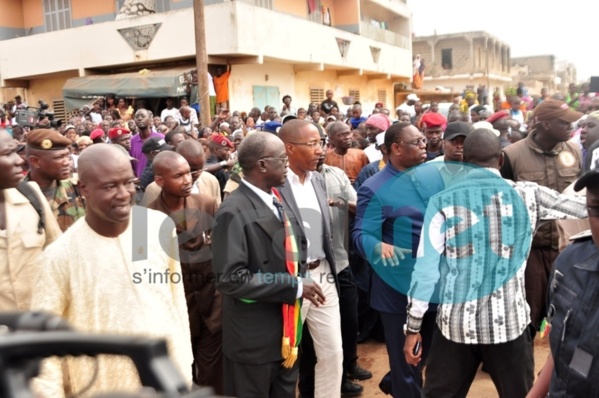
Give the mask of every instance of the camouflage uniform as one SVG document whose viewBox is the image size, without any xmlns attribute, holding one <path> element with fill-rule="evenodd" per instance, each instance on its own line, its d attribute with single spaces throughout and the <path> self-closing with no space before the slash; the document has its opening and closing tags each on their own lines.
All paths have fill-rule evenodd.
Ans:
<svg viewBox="0 0 599 398">
<path fill-rule="evenodd" d="M 60 227 L 63 232 L 80 218 L 85 216 L 85 205 L 84 200 L 79 191 L 77 179 L 56 180 L 56 191 L 53 199 L 49 201 L 50 207 Z M 25 180 L 29 180 L 29 176 L 27 176 Z"/>
</svg>

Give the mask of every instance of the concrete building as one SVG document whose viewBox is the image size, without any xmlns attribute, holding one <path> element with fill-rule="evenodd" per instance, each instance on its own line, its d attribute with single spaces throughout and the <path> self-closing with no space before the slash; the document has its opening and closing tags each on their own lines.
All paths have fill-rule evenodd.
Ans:
<svg viewBox="0 0 599 398">
<path fill-rule="evenodd" d="M 248 110 L 253 106 L 263 107 L 268 104 L 280 108 L 282 95 L 291 94 L 295 108 L 323 100 L 326 89 L 333 89 L 337 102 L 359 100 L 368 108 L 380 101 L 393 107 L 393 84 L 411 80 L 411 12 L 403 0 L 205 0 L 206 42 L 210 66 L 232 64 L 232 71 L 229 81 L 231 109 Z M 41 99 L 61 107 L 63 85 L 68 78 L 136 71 L 146 68 L 150 70 L 192 68 L 195 61 L 195 45 L 192 0 L 155 0 L 157 13 L 128 19 L 114 20 L 124 0 L 0 0 L 0 53 L 4 54 L 0 63 L 0 101 L 6 101 L 21 93 L 30 105 Z"/>
<path fill-rule="evenodd" d="M 512 75 L 513 81 L 512 85 L 515 87 L 521 81 L 528 87 L 530 94 L 540 94 L 540 90 L 544 87 L 551 93 L 558 91 L 558 87 L 560 80 L 557 74 L 556 59 L 554 55 L 542 55 L 538 56 L 532 56 L 512 58 Z"/>
<path fill-rule="evenodd" d="M 413 54 L 420 54 L 425 61 L 426 68 L 424 78 L 423 88 L 431 90 L 439 86 L 460 92 L 468 86 L 472 86 L 476 89 L 481 84 L 486 85 L 490 96 L 495 87 L 505 88 L 511 82 L 510 71 L 510 46 L 486 32 L 480 31 L 441 35 L 415 37 L 412 42 Z"/>
</svg>

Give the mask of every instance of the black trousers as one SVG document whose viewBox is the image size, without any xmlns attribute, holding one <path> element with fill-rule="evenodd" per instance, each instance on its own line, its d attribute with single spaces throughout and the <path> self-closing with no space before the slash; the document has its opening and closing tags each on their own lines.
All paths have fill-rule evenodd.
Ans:
<svg viewBox="0 0 599 398">
<path fill-rule="evenodd" d="M 296 362 L 290 370 L 282 366 L 282 362 L 278 361 L 264 364 L 251 364 L 236 362 L 224 356 L 224 391 L 226 396 L 241 398 L 295 398 L 295 392 L 298 367 Z"/>
<path fill-rule="evenodd" d="M 427 357 L 429 354 L 433 333 L 436 328 L 436 311 L 425 312 L 421 328 L 422 344 L 422 360 L 418 366 L 412 366 L 405 361 L 405 356 L 403 351 L 405 342 L 405 336 L 403 331 L 403 327 L 407 319 L 407 315 L 381 312 L 380 314 L 385 333 L 386 345 L 389 358 L 392 396 L 395 398 L 420 398 L 422 389 L 422 371 L 423 367 L 427 362 Z"/>
<path fill-rule="evenodd" d="M 354 282 L 351 269 L 348 266 L 337 275 L 339 286 L 339 300 L 341 323 L 342 344 L 344 357 L 343 361 L 344 381 L 348 371 L 357 360 L 358 317 L 358 310 L 357 305 L 358 299 L 356 286 Z M 299 389 L 303 397 L 313 397 L 314 393 L 314 369 L 316 362 L 316 358 L 312 340 L 306 323 L 303 328 L 301 347 Z"/>
<path fill-rule="evenodd" d="M 193 369 L 193 379 L 195 383 L 201 386 L 210 386 L 214 388 L 216 394 L 222 395 L 224 393 L 223 382 L 222 330 L 212 334 L 209 329 L 205 326 L 204 322 L 200 320 L 200 336 L 192 336 L 192 349 L 194 358 Z"/>
<path fill-rule="evenodd" d="M 501 398 L 524 398 L 532 386 L 534 377 L 533 353 L 530 334 L 527 327 L 524 332 L 516 339 L 505 343 L 495 344 L 481 344 L 477 345 L 456 343 L 445 338 L 439 330 L 435 331 L 426 369 L 426 380 L 422 397 L 439 398 L 453 398 L 466 397 L 481 361 L 490 375 Z"/>
</svg>

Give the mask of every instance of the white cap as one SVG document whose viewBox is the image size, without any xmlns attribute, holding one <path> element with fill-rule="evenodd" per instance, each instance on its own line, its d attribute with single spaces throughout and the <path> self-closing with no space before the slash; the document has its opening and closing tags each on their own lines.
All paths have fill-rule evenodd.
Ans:
<svg viewBox="0 0 599 398">
<path fill-rule="evenodd" d="M 480 121 L 480 122 L 475 123 L 472 125 L 473 129 L 476 129 L 481 128 L 491 130 L 496 136 L 500 136 L 500 132 L 496 129 L 494 129 L 492 124 L 488 122 L 484 121 Z"/>
<path fill-rule="evenodd" d="M 407 101 L 418 101 L 420 100 L 416 94 L 412 93 L 413 94 L 410 94 L 406 97 Z"/>
<path fill-rule="evenodd" d="M 383 145 L 385 140 L 385 132 L 383 132 L 376 135 L 376 144 L 379 146 Z"/>
</svg>

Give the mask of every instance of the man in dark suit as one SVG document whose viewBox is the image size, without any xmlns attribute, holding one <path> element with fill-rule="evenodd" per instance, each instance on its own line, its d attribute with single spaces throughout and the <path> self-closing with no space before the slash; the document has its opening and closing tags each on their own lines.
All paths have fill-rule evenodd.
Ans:
<svg viewBox="0 0 599 398">
<path fill-rule="evenodd" d="M 287 159 L 284 144 L 273 134 L 257 132 L 245 138 L 239 148 L 238 160 L 244 175 L 238 188 L 225 199 L 216 215 L 215 225 L 212 232 L 213 266 L 216 276 L 217 289 L 223 294 L 223 347 L 225 370 L 224 382 L 226 395 L 241 398 L 271 397 L 276 398 L 294 398 L 298 372 L 297 362 L 289 368 L 284 366 L 281 346 L 283 338 L 283 304 L 294 305 L 298 297 L 304 297 L 303 305 L 319 306 L 325 303 L 325 296 L 318 285 L 309 279 L 288 273 L 286 264 L 285 245 L 286 231 L 279 212 L 272 189 L 285 183 Z M 299 272 L 302 276 L 306 269 L 307 238 L 298 229 L 295 236 L 299 253 Z M 289 222 L 295 223 L 290 213 Z"/>
<path fill-rule="evenodd" d="M 294 228 L 300 233 L 305 233 L 308 242 L 307 253 L 307 272 L 316 285 L 320 286 L 326 298 L 323 305 L 315 306 L 306 301 L 302 306 L 302 318 L 307 321 L 308 329 L 313 340 L 317 361 L 315 368 L 314 398 L 324 398 L 339 397 L 343 371 L 342 365 L 343 357 L 337 276 L 332 246 L 331 227 L 324 177 L 315 171 L 323 151 L 319 131 L 313 123 L 303 120 L 291 120 L 284 124 L 278 135 L 284 142 L 289 161 L 286 183 L 279 190 L 283 199 L 285 210 L 293 216 Z"/>
<path fill-rule="evenodd" d="M 426 158 L 426 139 L 412 124 L 403 122 L 392 125 L 385 133 L 385 146 L 389 153 L 389 161 L 384 169 L 368 179 L 358 190 L 358 205 L 352 237 L 356 249 L 374 268 L 370 292 L 370 303 L 373 309 L 379 311 L 384 329 L 391 371 L 392 397 L 397 398 L 420 398 L 422 383 L 422 366 L 429 351 L 433 331 L 435 327 L 436 306 L 431 306 L 424 317 L 422 327 L 422 353 L 423 359 L 417 368 L 407 363 L 403 352 L 404 334 L 406 321 L 407 293 L 409 289 L 425 212 L 429 198 L 444 189 L 443 179 L 435 165 L 430 163 L 422 164 Z M 381 384 L 387 389 L 387 376 Z"/>
</svg>

